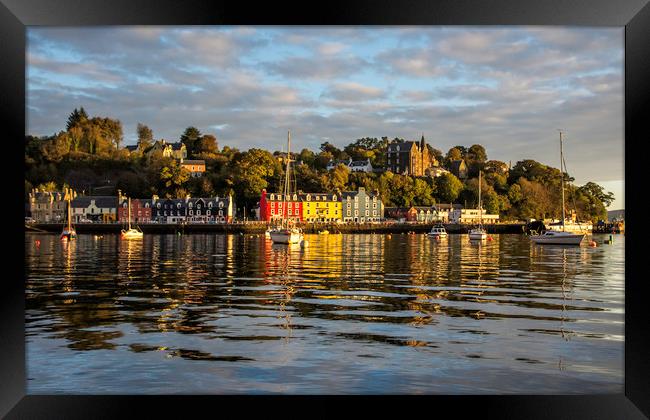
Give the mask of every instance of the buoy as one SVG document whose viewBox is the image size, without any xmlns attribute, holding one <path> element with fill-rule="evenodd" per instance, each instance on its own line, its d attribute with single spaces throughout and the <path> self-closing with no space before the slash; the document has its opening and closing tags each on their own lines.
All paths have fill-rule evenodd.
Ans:
<svg viewBox="0 0 650 420">
<path fill-rule="evenodd" d="M 40 240 L 35 240 L 35 242 L 36 246 L 40 246 Z"/>
<path fill-rule="evenodd" d="M 491 236 L 488 236 L 487 239 L 488 241 L 492 241 L 493 240 Z"/>
<path fill-rule="evenodd" d="M 390 234 L 388 234 L 387 237 L 389 239 L 393 236 Z"/>
<path fill-rule="evenodd" d="M 596 242 L 592 240 L 590 243 L 590 246 L 593 247 L 597 247 L 597 242 Z"/>
</svg>

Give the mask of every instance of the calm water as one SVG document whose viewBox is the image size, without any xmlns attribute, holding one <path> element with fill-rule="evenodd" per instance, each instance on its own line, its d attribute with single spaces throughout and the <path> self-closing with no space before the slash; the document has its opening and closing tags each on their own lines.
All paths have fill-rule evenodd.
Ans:
<svg viewBox="0 0 650 420">
<path fill-rule="evenodd" d="M 482 245 L 470 243 L 464 234 L 437 241 L 422 235 L 307 235 L 308 247 L 273 245 L 262 236 L 226 235 L 147 235 L 141 240 L 120 240 L 117 235 L 80 235 L 78 240 L 67 245 L 51 234 L 25 234 L 26 272 L 27 393 L 34 394 L 73 394 L 282 393 L 298 394 L 391 393 L 497 394 L 512 393 L 622 393 L 624 357 L 624 236 L 614 235 L 614 245 L 601 244 L 606 235 L 593 235 L 600 245 L 596 248 L 532 245 L 523 235 L 497 235 Z"/>
</svg>

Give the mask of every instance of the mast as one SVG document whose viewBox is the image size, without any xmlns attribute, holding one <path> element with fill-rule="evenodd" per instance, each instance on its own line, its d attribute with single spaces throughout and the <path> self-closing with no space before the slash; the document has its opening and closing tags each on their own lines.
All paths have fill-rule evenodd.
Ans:
<svg viewBox="0 0 650 420">
<path fill-rule="evenodd" d="M 68 222 L 68 231 L 71 231 L 71 208 L 70 210 L 71 204 L 70 198 L 68 195 L 68 204 L 67 208 Z"/>
<path fill-rule="evenodd" d="M 132 229 L 131 228 L 131 213 L 130 198 L 128 198 L 128 230 Z"/>
<path fill-rule="evenodd" d="M 560 172 L 562 175 L 562 232 L 564 232 L 564 178 L 564 171 L 563 167 L 564 163 L 564 153 L 562 149 L 562 130 L 560 130 Z"/>
<path fill-rule="evenodd" d="M 288 194 L 290 193 L 289 189 L 290 183 L 289 174 L 290 166 L 289 168 L 290 162 L 290 129 L 288 132 L 288 145 L 287 160 L 285 174 L 285 185 L 283 197 L 283 225 L 286 221 L 287 225 L 287 229 L 289 224 L 287 218 L 287 201 L 286 199 Z"/>
<path fill-rule="evenodd" d="M 479 206 L 479 224 L 482 228 L 482 214 L 481 195 L 481 170 L 479 170 L 479 184 L 478 188 Z"/>
</svg>

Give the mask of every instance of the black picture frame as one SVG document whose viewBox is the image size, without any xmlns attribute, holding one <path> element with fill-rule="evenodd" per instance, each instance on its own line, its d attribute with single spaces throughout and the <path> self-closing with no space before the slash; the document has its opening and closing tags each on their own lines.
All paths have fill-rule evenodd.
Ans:
<svg viewBox="0 0 650 420">
<path fill-rule="evenodd" d="M 95 0 L 0 0 L 0 114 L 5 122 L 3 147 L 9 148 L 3 163 L 23 162 L 25 125 L 25 60 L 26 26 L 129 25 L 286 24 L 321 25 L 565 25 L 625 27 L 625 177 L 626 205 L 625 356 L 625 393 L 620 395 L 436 396 L 394 398 L 390 396 L 335 397 L 187 396 L 138 397 L 134 396 L 25 396 L 26 381 L 24 321 L 24 274 L 22 265 L 10 262 L 24 260 L 24 247 L 15 245 L 24 239 L 23 228 L 16 221 L 24 217 L 23 188 L 18 179 L 5 185 L 5 198 L 10 202 L 5 229 L 12 231 L 4 237 L 7 252 L 0 296 L 0 415 L 9 418 L 114 418 L 137 416 L 153 417 L 155 413 L 168 414 L 181 409 L 186 418 L 207 408 L 210 418 L 225 413 L 226 407 L 248 411 L 252 408 L 264 413 L 297 415 L 294 402 L 307 399 L 318 415 L 339 415 L 352 410 L 369 414 L 393 407 L 403 410 L 421 409 L 427 415 L 436 415 L 448 407 L 455 417 L 474 416 L 502 418 L 606 418 L 650 418 L 650 352 L 647 348 L 649 332 L 644 302 L 649 290 L 641 263 L 644 250 L 641 201 L 630 207 L 630 202 L 645 190 L 641 183 L 644 178 L 642 158 L 648 149 L 650 112 L 650 7 L 647 0 L 519 0 L 373 1 L 305 3 L 300 4 L 269 2 L 257 5 L 224 1 L 124 0 L 103 1 Z M 352 403 L 349 409 L 342 410 L 341 403 Z"/>
</svg>

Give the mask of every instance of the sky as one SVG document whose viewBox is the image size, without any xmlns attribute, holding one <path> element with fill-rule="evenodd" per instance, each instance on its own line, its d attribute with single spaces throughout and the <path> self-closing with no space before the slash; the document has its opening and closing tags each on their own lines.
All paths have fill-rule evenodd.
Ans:
<svg viewBox="0 0 650 420">
<path fill-rule="evenodd" d="M 327 27 L 267 26 L 122 26 L 118 27 L 29 27 L 27 33 L 27 135 L 46 136 L 64 130 L 68 115 L 82 105 L 89 115 L 113 118 L 122 121 L 125 146 L 137 143 L 136 125 L 141 122 L 152 128 L 155 138 L 177 141 L 186 127 L 195 126 L 203 133 L 216 135 L 220 147 L 261 148 L 272 151 L 286 147 L 287 130 L 291 130 L 292 150 L 310 149 L 316 152 L 326 140 L 340 148 L 363 137 L 418 139 L 423 135 L 429 144 L 445 153 L 455 145 L 483 144 L 489 158 L 512 163 L 528 158 L 559 168 L 559 130 L 563 130 L 565 159 L 568 172 L 579 186 L 592 180 L 614 194 L 616 199 L 608 209 L 624 209 L 624 27 L 501 26 L 331 26 Z"/>
</svg>

